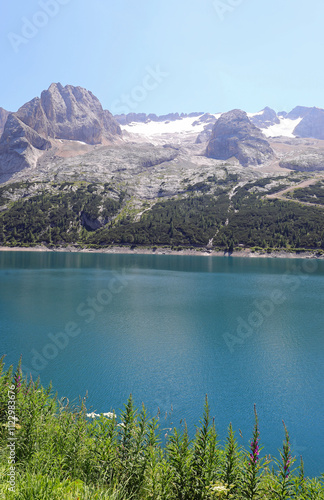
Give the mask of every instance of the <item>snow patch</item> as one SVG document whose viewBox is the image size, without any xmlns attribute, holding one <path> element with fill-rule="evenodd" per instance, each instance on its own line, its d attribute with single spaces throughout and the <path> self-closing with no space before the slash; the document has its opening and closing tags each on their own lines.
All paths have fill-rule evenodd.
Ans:
<svg viewBox="0 0 324 500">
<path fill-rule="evenodd" d="M 204 130 L 205 123 L 202 123 L 194 125 L 193 124 L 198 121 L 200 117 L 189 117 L 181 119 L 174 121 L 170 121 L 160 122 L 150 121 L 146 123 L 134 122 L 128 125 L 122 127 L 122 129 L 127 131 L 127 132 L 149 136 L 160 135 L 164 134 L 181 133 L 185 134 L 190 132 L 198 134 Z"/>
<path fill-rule="evenodd" d="M 203 114 L 199 116 L 182 118 L 174 121 L 167 121 L 161 122 L 149 121 L 145 123 L 137 122 L 133 122 L 120 128 L 130 133 L 142 135 L 148 137 L 157 136 L 167 134 L 179 134 L 183 135 L 194 134 L 198 135 L 200 133 L 204 130 L 207 124 L 205 121 L 200 121 Z M 219 114 L 209 114 L 217 119 L 221 116 L 220 112 Z"/>
<path fill-rule="evenodd" d="M 256 113 L 247 113 L 247 116 L 250 118 L 257 116 L 260 116 L 264 114 L 264 110 L 260 111 Z"/>
<path fill-rule="evenodd" d="M 284 137 L 294 138 L 295 136 L 293 133 L 294 130 L 300 122 L 301 122 L 302 118 L 300 118 L 293 120 L 285 118 L 280 118 L 280 124 L 276 124 L 271 126 L 267 128 L 263 128 L 262 130 L 265 136 L 267 137 L 271 137 L 286 136 Z"/>
</svg>

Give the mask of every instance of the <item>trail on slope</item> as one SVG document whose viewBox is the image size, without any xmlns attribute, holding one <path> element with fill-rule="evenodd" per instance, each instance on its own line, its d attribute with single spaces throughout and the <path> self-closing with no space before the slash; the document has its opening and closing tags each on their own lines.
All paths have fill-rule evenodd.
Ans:
<svg viewBox="0 0 324 500">
<path fill-rule="evenodd" d="M 278 199 L 284 201 L 292 201 L 303 205 L 321 207 L 319 208 L 324 208 L 323 205 L 308 202 L 304 202 L 300 200 L 292 198 L 288 198 L 284 195 L 290 192 L 316 184 L 320 180 L 324 179 L 324 175 L 318 175 L 302 182 L 296 185 L 291 186 L 280 191 L 269 195 L 266 195 L 265 198 L 270 199 Z"/>
</svg>

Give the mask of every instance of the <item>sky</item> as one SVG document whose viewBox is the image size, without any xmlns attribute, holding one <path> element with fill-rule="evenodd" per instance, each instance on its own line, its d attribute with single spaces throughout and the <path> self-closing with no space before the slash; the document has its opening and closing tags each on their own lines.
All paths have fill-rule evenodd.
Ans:
<svg viewBox="0 0 324 500">
<path fill-rule="evenodd" d="M 0 53 L 2 70 L 0 80 L 0 106 L 10 111 L 15 111 L 26 102 L 37 96 L 53 82 L 84 87 L 99 98 L 104 108 L 116 114 L 126 112 L 166 114 L 170 112 L 189 113 L 195 111 L 216 113 L 238 108 L 254 113 L 268 106 L 278 111 L 289 111 L 297 105 L 324 107 L 323 23 L 324 15 L 324 0 L 86 0 L 17 0 L 13 2 L 2 2 L 0 24 Z"/>
</svg>

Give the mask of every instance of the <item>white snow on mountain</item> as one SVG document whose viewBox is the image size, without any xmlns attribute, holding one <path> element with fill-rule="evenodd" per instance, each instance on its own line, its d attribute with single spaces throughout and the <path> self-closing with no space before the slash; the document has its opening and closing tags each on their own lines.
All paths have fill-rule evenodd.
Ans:
<svg viewBox="0 0 324 500">
<path fill-rule="evenodd" d="M 161 141 L 160 140 L 174 134 L 180 137 L 185 136 L 197 136 L 206 128 L 206 121 L 201 119 L 204 115 L 201 116 L 181 118 L 177 120 L 160 122 L 150 120 L 144 123 L 142 122 L 133 122 L 127 125 L 121 126 L 121 128 L 131 134 L 135 134 L 139 137 Z M 279 117 L 280 123 L 271 126 L 267 128 L 260 128 L 267 138 L 283 136 L 292 138 L 296 136 L 293 133 L 295 127 L 301 122 L 302 117 L 295 120 Z M 251 117 L 262 115 L 263 111 L 256 113 L 247 113 L 250 119 Z M 217 119 L 221 116 L 221 113 L 209 115 Z"/>
<path fill-rule="evenodd" d="M 264 111 L 263 109 L 262 111 L 260 111 L 256 113 L 247 113 L 247 116 L 250 118 L 257 116 L 263 115 Z"/>
<path fill-rule="evenodd" d="M 276 124 L 264 129 L 262 129 L 263 132 L 266 137 L 274 137 L 283 136 L 293 138 L 296 136 L 293 133 L 294 130 L 300 122 L 301 122 L 302 118 L 299 118 L 295 120 L 293 120 L 285 118 L 280 118 L 280 124 Z"/>
<path fill-rule="evenodd" d="M 149 121 L 145 123 L 139 122 L 134 122 L 128 125 L 122 127 L 122 129 L 130 133 L 135 134 L 139 134 L 148 136 L 148 137 L 157 135 L 168 134 L 180 134 L 197 133 L 197 135 L 204 130 L 206 123 L 199 120 L 202 115 L 197 117 L 188 117 L 173 121 L 158 122 L 154 121 Z M 217 119 L 219 118 L 220 114 L 216 115 L 212 115 Z"/>
</svg>

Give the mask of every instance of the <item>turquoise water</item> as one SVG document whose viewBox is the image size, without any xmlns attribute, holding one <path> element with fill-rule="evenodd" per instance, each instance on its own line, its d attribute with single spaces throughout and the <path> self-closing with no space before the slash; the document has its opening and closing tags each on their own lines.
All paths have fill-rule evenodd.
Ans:
<svg viewBox="0 0 324 500">
<path fill-rule="evenodd" d="M 202 415 L 205 393 L 208 397 L 220 437 L 224 438 L 230 420 L 236 430 L 239 443 L 247 445 L 253 429 L 253 404 L 257 405 L 264 452 L 276 454 L 283 441 L 282 419 L 288 426 L 295 455 L 303 455 L 309 476 L 324 472 L 324 393 L 323 389 L 324 371 L 323 304 L 324 280 L 324 262 L 298 259 L 258 259 L 144 255 L 121 255 L 15 252 L 0 252 L 0 330 L 1 353 L 6 353 L 6 364 L 16 364 L 21 353 L 25 370 L 41 377 L 42 383 L 46 385 L 51 381 L 60 396 L 67 396 L 72 400 L 88 393 L 88 404 L 94 411 L 102 412 L 121 409 L 131 392 L 139 406 L 143 401 L 152 415 L 161 410 L 162 428 L 177 426 L 184 417 L 192 434 Z"/>
</svg>

